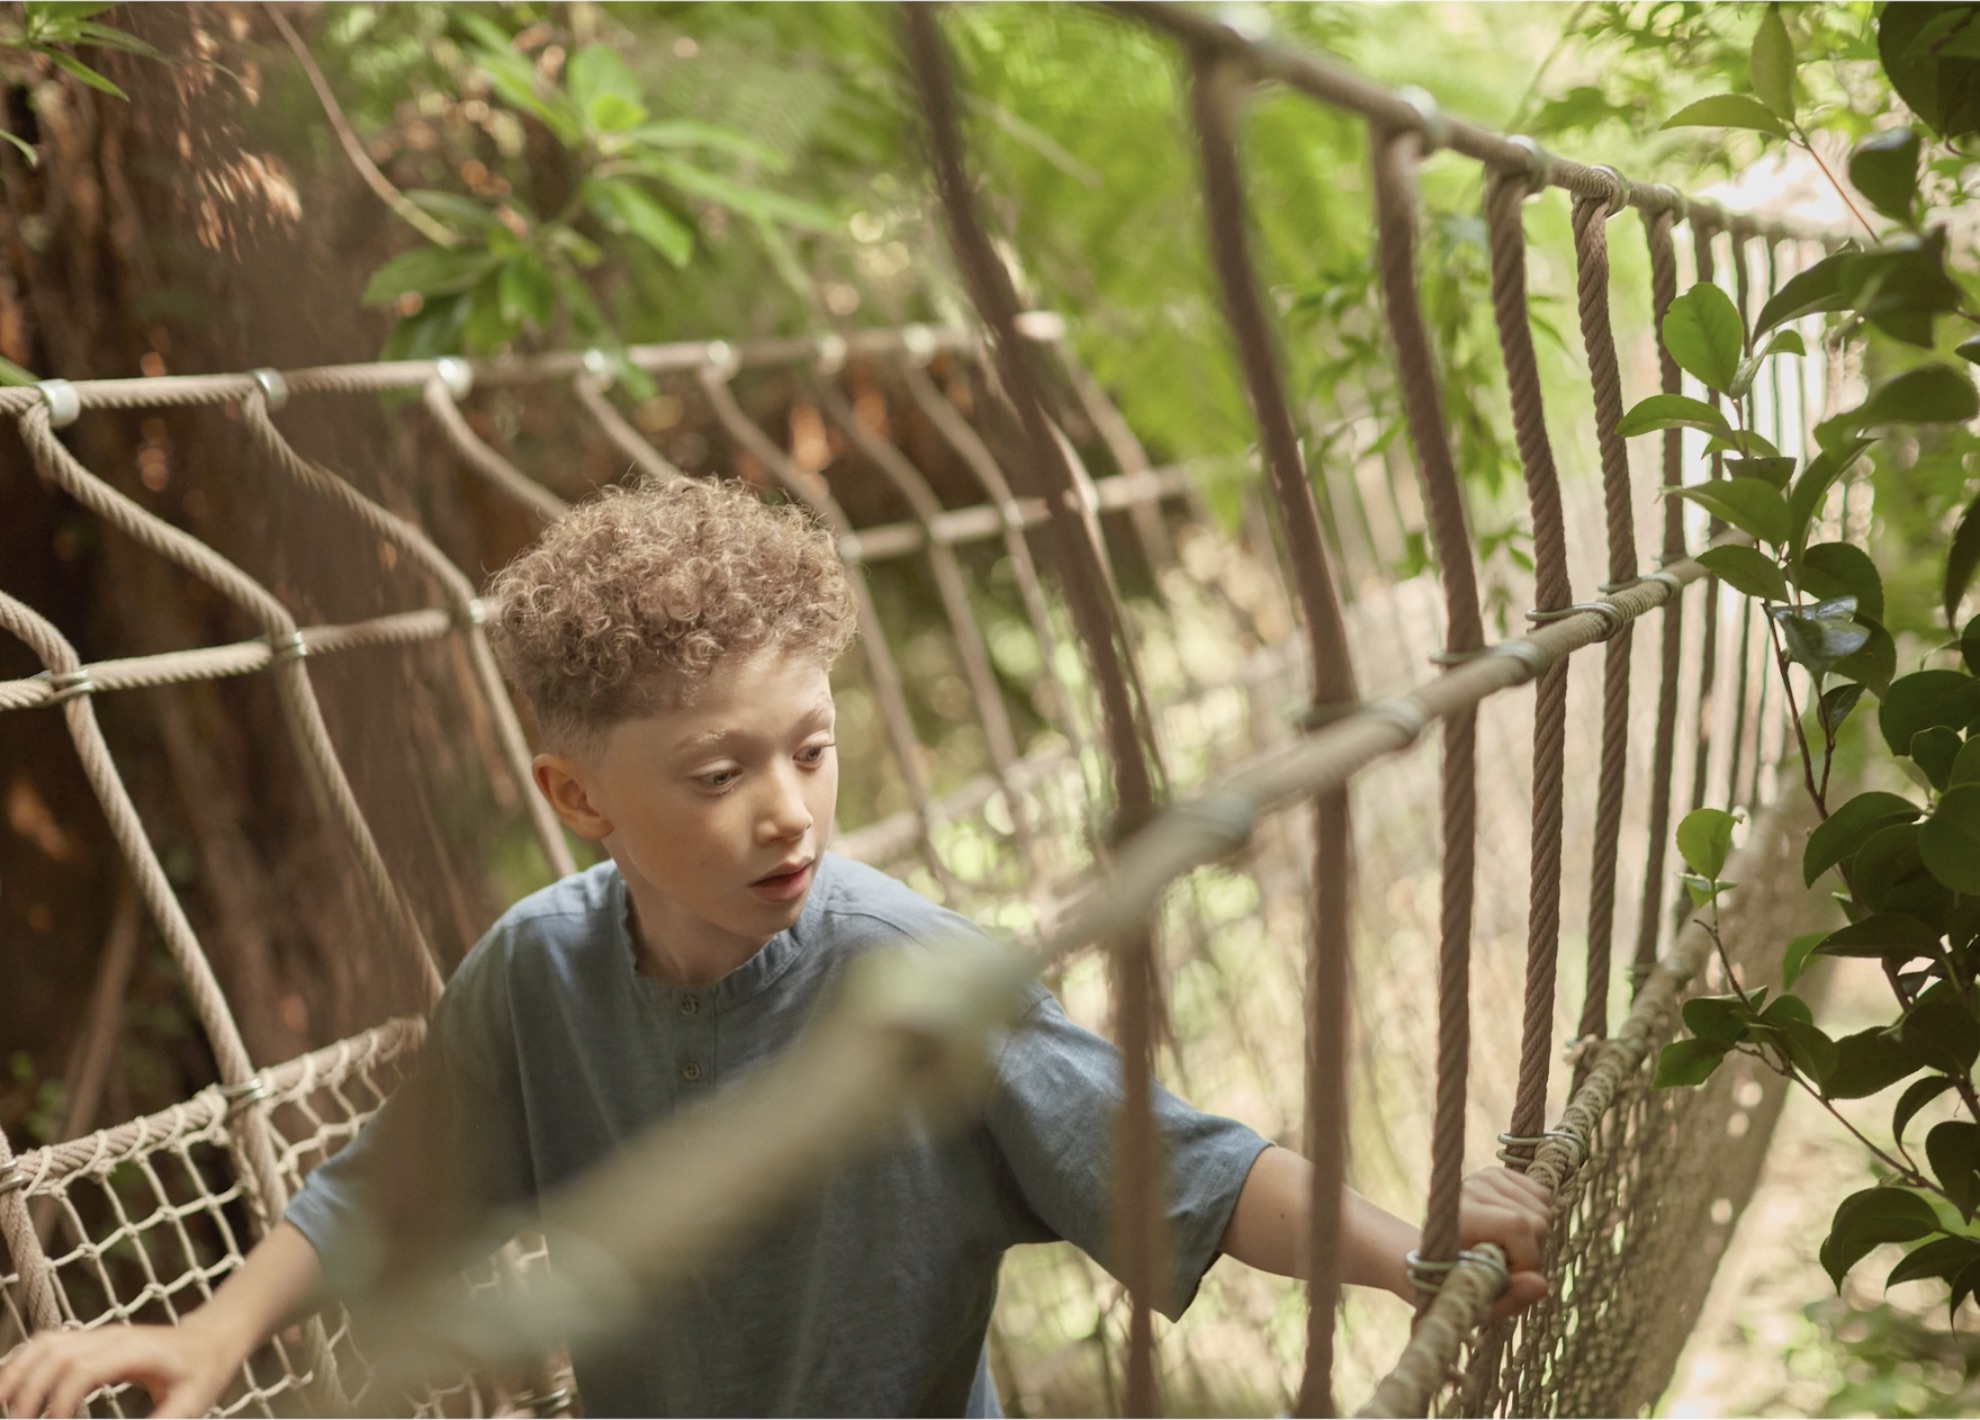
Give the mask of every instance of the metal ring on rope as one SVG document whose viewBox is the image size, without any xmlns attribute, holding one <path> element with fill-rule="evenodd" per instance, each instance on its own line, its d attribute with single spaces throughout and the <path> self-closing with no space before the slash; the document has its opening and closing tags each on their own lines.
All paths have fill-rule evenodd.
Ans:
<svg viewBox="0 0 1980 1420">
<path fill-rule="evenodd" d="M 717 340 L 709 343 L 704 350 L 703 357 L 705 369 L 718 380 L 725 384 L 734 378 L 741 365 L 740 357 L 732 346 L 726 341 Z"/>
<path fill-rule="evenodd" d="M 1424 89 L 1413 86 L 1404 86 L 1397 91 L 1397 97 L 1414 109 L 1419 119 L 1418 131 L 1422 142 L 1422 151 L 1425 156 L 1447 145 L 1450 133 L 1450 121 L 1433 96 Z"/>
<path fill-rule="evenodd" d="M 45 679 L 51 688 L 51 694 L 45 704 L 50 706 L 57 705 L 79 696 L 94 694 L 98 688 L 92 683 L 89 666 L 82 666 L 70 671 L 56 672 L 44 672 L 33 679 Z"/>
<path fill-rule="evenodd" d="M 912 324 L 902 329 L 901 336 L 902 349 L 916 367 L 926 367 L 932 359 L 936 349 L 936 341 L 933 333 L 926 325 Z"/>
<path fill-rule="evenodd" d="M 1657 583 L 1663 585 L 1675 596 L 1683 592 L 1685 583 L 1668 569 L 1659 569 L 1617 582 L 1598 583 L 1597 590 L 1606 596 L 1611 596 L 1647 583 Z"/>
<path fill-rule="evenodd" d="M 1536 1149 L 1550 1140 L 1559 1141 L 1569 1146 L 1575 1154 L 1573 1167 L 1577 1168 L 1588 1158 L 1588 1146 L 1579 1132 L 1565 1126 L 1548 1129 L 1543 1134 L 1523 1136 L 1502 1131 L 1497 1137 L 1500 1146 L 1496 1157 L 1509 1166 L 1524 1168 L 1533 1162 L 1532 1158 L 1516 1156 L 1512 1151 L 1518 1148 Z"/>
<path fill-rule="evenodd" d="M 1525 170 L 1528 178 L 1529 190 L 1526 196 L 1530 199 L 1539 196 L 1552 184 L 1554 172 L 1554 160 L 1551 154 L 1533 138 L 1525 135 L 1514 135 L 1507 141 L 1525 154 Z"/>
<path fill-rule="evenodd" d="M 1650 191 L 1663 197 L 1673 222 L 1685 220 L 1688 214 L 1689 203 L 1686 197 L 1671 184 L 1661 183 L 1653 186 Z"/>
<path fill-rule="evenodd" d="M 1560 621 L 1584 612 L 1601 615 L 1607 624 L 1597 640 L 1608 641 L 1629 624 L 1630 618 L 1611 602 L 1603 601 L 1572 603 L 1569 607 L 1549 610 L 1529 610 L 1525 616 L 1530 624 L 1538 626 Z"/>
<path fill-rule="evenodd" d="M 286 380 L 282 373 L 271 367 L 258 367 L 249 371 L 249 376 L 261 390 L 266 406 L 271 412 L 282 409 L 289 401 L 290 391 Z"/>
<path fill-rule="evenodd" d="M 270 1096 L 271 1088 L 265 1075 L 257 1073 L 243 1081 L 219 1086 L 219 1093 L 227 1103 L 226 1115 L 230 1118 L 249 1106 Z"/>
<path fill-rule="evenodd" d="M 517 1411 L 553 1413 L 568 1408 L 572 1403 L 573 1397 L 569 1388 L 561 1386 L 542 1394 L 527 1392 L 512 1398 L 510 1403 Z"/>
<path fill-rule="evenodd" d="M 1410 1281 L 1420 1291 L 1434 1295 L 1442 1290 L 1449 1273 L 1460 1263 L 1468 1263 L 1483 1267 L 1494 1273 L 1497 1280 L 1494 1296 L 1502 1295 L 1510 1288 L 1511 1275 L 1507 1265 L 1495 1255 L 1475 1250 L 1460 1250 L 1455 1260 L 1433 1261 L 1421 1258 L 1417 1251 L 1411 1250 L 1406 1256 L 1406 1271 Z"/>
<path fill-rule="evenodd" d="M 1202 826 L 1230 851 L 1243 847 L 1249 840 L 1256 827 L 1260 814 L 1259 804 L 1254 796 L 1237 788 L 1227 788 L 1181 806 L 1175 811 Z"/>
<path fill-rule="evenodd" d="M 1432 717 L 1419 703 L 1409 698 L 1391 697 L 1364 703 L 1356 707 L 1353 713 L 1380 720 L 1396 727 L 1406 735 L 1405 745 L 1413 744 L 1428 726 Z"/>
<path fill-rule="evenodd" d="M 849 347 L 844 337 L 836 333 L 830 333 L 819 338 L 816 348 L 815 365 L 816 373 L 824 377 L 835 376 L 843 370 L 847 362 Z"/>
<path fill-rule="evenodd" d="M 1606 205 L 1610 216 L 1616 215 L 1628 205 L 1630 188 L 1629 181 L 1614 167 L 1607 165 L 1593 165 L 1587 171 L 1607 178 L 1611 190 Z"/>
<path fill-rule="evenodd" d="M 457 401 L 465 398 L 472 390 L 474 383 L 474 372 L 468 362 L 458 357 L 447 356 L 434 361 L 434 373 L 451 397 Z"/>
<path fill-rule="evenodd" d="M 601 349 L 593 347 L 584 351 L 580 359 L 583 370 L 603 387 L 609 387 L 613 380 L 613 369 L 610 357 Z"/>
<path fill-rule="evenodd" d="M 23 1189 L 27 1186 L 27 1177 L 16 1162 L 11 1160 L 0 1166 L 0 1198 L 12 1192 Z"/>
<path fill-rule="evenodd" d="M 295 630 L 280 636 L 272 634 L 267 638 L 273 651 L 274 660 L 278 663 L 284 661 L 305 659 L 309 654 L 309 649 L 300 630 Z"/>
<path fill-rule="evenodd" d="M 48 408 L 50 427 L 58 429 L 71 425 L 79 418 L 82 406 L 79 394 L 69 380 L 56 378 L 38 382 L 34 387 Z"/>
<path fill-rule="evenodd" d="M 1438 650 L 1427 656 L 1432 664 L 1447 668 L 1457 667 L 1486 657 L 1499 656 L 1514 660 L 1524 672 L 1515 684 L 1527 684 L 1551 663 L 1551 658 L 1540 646 L 1525 637 L 1466 651 Z"/>
</svg>

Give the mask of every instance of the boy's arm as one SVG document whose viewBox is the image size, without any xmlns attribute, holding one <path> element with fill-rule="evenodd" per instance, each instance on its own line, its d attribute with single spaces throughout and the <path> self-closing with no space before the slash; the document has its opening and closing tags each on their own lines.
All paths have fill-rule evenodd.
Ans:
<svg viewBox="0 0 1980 1420">
<path fill-rule="evenodd" d="M 0 1412 L 9 1417 L 73 1416 L 86 1396 L 99 1387 L 122 1382 L 142 1384 L 152 1396 L 155 1416 L 199 1416 L 209 1412 L 247 1357 L 278 1328 L 311 1309 L 323 1279 L 317 1253 L 301 1231 L 285 1221 L 278 1224 L 207 1303 L 191 1313 L 177 1326 L 108 1326 L 86 1331 L 44 1332 L 30 1339 L 0 1370 Z"/>
<path fill-rule="evenodd" d="M 1220 1250 L 1253 1267 L 1280 1275 L 1305 1277 L 1311 1209 L 1312 1164 L 1289 1150 L 1272 1146 L 1261 1153 L 1251 1169 L 1220 1242 Z M 1466 1178 L 1460 1205 L 1461 1245 L 1494 1242 L 1507 1252 L 1513 1284 L 1494 1310 L 1495 1317 L 1514 1314 L 1546 1294 L 1546 1280 L 1538 1270 L 1549 1221 L 1550 1195 L 1538 1182 L 1508 1169 L 1491 1169 Z M 1418 1229 L 1350 1190 L 1343 1195 L 1342 1274 L 1346 1283 L 1383 1288 L 1410 1301 L 1416 1296 L 1405 1269 L 1405 1255 L 1419 1244 Z"/>
</svg>

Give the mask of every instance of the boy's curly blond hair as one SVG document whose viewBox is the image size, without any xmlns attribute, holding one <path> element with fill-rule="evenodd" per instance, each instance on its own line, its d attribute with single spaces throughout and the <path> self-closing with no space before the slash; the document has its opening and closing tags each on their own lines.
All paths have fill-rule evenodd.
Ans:
<svg viewBox="0 0 1980 1420">
<path fill-rule="evenodd" d="M 496 605 L 487 630 L 502 670 L 529 703 L 547 740 L 580 748 L 623 719 L 690 701 L 723 662 L 774 647 L 831 665 L 854 635 L 853 597 L 831 537 L 802 508 L 766 504 L 740 482 L 679 479 L 605 488 L 561 517 L 493 579 L 488 594 Z"/>
</svg>

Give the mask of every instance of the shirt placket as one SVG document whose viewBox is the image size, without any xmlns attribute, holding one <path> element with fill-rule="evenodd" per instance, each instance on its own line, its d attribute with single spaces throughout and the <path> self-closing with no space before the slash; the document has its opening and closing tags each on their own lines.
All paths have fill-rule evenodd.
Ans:
<svg viewBox="0 0 1980 1420">
<path fill-rule="evenodd" d="M 674 1002 L 675 1028 L 674 1069 L 677 1087 L 683 1099 L 691 1098 L 712 1086 L 715 1077 L 713 1004 L 711 992 L 682 991 Z"/>
</svg>

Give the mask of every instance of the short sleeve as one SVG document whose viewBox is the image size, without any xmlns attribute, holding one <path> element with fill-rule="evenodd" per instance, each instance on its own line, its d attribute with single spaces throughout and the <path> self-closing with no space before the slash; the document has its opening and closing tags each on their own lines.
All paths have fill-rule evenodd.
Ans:
<svg viewBox="0 0 1980 1420">
<path fill-rule="evenodd" d="M 1109 1225 L 1112 1192 L 1112 1145 L 1123 1096 L 1122 1058 L 1112 1045 L 1071 1022 L 1055 999 L 1041 991 L 1039 1000 L 1001 1048 L 985 1119 L 1021 1196 L 1021 1208 L 1054 1236 L 1070 1241 L 1115 1273 Z M 1269 1142 L 1241 1122 L 1197 1111 L 1155 1083 L 1155 1113 L 1167 1171 L 1167 1236 L 1171 1265 L 1167 1295 L 1155 1299 L 1158 1309 L 1173 1320 L 1185 1310 L 1218 1252 L 1218 1245 L 1249 1171 Z"/>
<path fill-rule="evenodd" d="M 477 1243 L 491 1251 L 505 1240 L 507 1210 L 528 1199 L 532 1178 L 505 991 L 497 959 L 499 943 L 490 940 L 465 959 L 437 1005 L 416 1065 L 351 1142 L 312 1172 L 283 1215 L 315 1247 L 330 1295 L 345 1298 L 366 1290 L 388 1272 L 398 1273 Z"/>
</svg>

